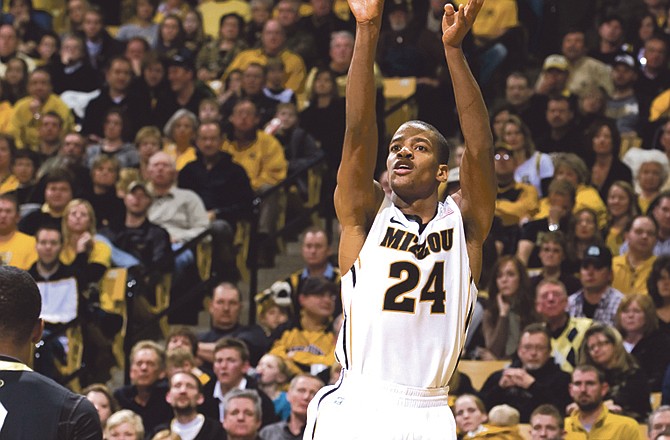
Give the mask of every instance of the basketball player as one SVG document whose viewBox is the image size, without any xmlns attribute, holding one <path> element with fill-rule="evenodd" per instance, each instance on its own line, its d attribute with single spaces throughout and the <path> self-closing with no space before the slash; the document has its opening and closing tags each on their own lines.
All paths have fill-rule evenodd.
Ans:
<svg viewBox="0 0 670 440">
<path fill-rule="evenodd" d="M 373 68 L 384 0 L 348 0 L 357 22 L 356 41 L 347 84 L 346 128 L 341 165 L 338 172 L 335 205 L 342 231 L 339 253 L 340 267 L 348 272 L 342 277 L 342 297 L 345 317 L 335 353 L 344 371 L 336 385 L 323 388 L 311 402 L 305 439 L 456 439 L 455 422 L 447 403 L 447 384 L 455 368 L 465 340 L 465 332 L 476 297 L 475 283 L 481 272 L 482 245 L 492 222 L 496 192 L 492 139 L 487 113 L 480 91 L 469 69 L 461 49 L 462 42 L 485 0 L 469 0 L 467 5 L 456 10 L 449 3 L 444 8 L 442 41 L 452 80 L 466 147 L 460 170 L 461 191 L 443 203 L 438 201 L 438 186 L 448 178 L 448 147 L 446 141 L 434 127 L 419 121 L 407 121 L 395 133 L 388 148 L 387 165 L 392 193 L 388 198 L 373 177 L 377 146 Z"/>
</svg>

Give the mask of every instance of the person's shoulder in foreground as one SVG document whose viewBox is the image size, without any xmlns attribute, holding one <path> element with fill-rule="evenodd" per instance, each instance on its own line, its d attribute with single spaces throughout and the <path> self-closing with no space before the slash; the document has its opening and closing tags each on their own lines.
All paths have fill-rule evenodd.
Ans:
<svg viewBox="0 0 670 440">
<path fill-rule="evenodd" d="M 10 266 L 0 266 L 0 383 L 0 416 L 0 439 L 93 440 L 102 439 L 102 430 L 97 412 L 92 404 L 84 397 L 72 392 L 53 381 L 35 372 L 29 367 L 32 357 L 32 347 L 41 339 L 44 323 L 39 317 L 41 312 L 41 296 L 36 284 L 27 272 Z"/>
</svg>

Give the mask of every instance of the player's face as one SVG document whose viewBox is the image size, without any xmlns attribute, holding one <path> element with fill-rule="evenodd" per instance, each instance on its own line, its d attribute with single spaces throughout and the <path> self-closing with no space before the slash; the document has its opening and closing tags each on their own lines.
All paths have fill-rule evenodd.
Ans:
<svg viewBox="0 0 670 440">
<path fill-rule="evenodd" d="M 480 410 L 473 399 L 469 397 L 458 398 L 454 408 L 456 423 L 461 432 L 468 432 L 473 431 L 483 423 L 485 422 L 487 418 L 485 413 Z"/>
<path fill-rule="evenodd" d="M 163 377 L 164 373 L 161 368 L 159 355 L 152 349 L 140 349 L 135 355 L 132 361 L 129 374 L 130 376 L 131 383 L 137 386 L 146 387 L 150 386 Z"/>
<path fill-rule="evenodd" d="M 248 362 L 243 361 L 241 355 L 236 349 L 230 348 L 223 348 L 215 353 L 214 360 L 213 369 L 218 381 L 219 381 L 224 388 L 231 388 L 238 385 L 243 377 L 249 366 Z"/>
<path fill-rule="evenodd" d="M 198 390 L 198 385 L 190 374 L 177 373 L 172 376 L 170 383 L 170 388 L 166 397 L 167 400 L 174 409 L 195 409 L 202 402 L 203 398 L 202 394 Z"/>
<path fill-rule="evenodd" d="M 290 388 L 287 394 L 287 399 L 291 406 L 291 410 L 299 415 L 306 416 L 309 403 L 317 392 L 318 392 L 322 385 L 320 381 L 316 379 L 307 377 L 300 377 Z"/>
<path fill-rule="evenodd" d="M 418 125 L 410 123 L 405 123 L 395 133 L 390 143 L 387 161 L 387 169 L 389 173 L 389 180 L 394 193 L 401 198 L 426 198 L 433 194 L 439 182 L 446 181 L 447 177 L 447 165 L 439 165 L 439 148 L 435 134 Z"/>
<path fill-rule="evenodd" d="M 247 398 L 238 397 L 231 400 L 227 405 L 224 415 L 223 426 L 229 437 L 240 438 L 256 438 L 256 433 L 260 427 L 261 421 L 258 416 L 253 401 Z"/>
<path fill-rule="evenodd" d="M 558 440 L 563 438 L 563 434 L 556 419 L 552 415 L 539 414 L 534 415 L 530 420 L 531 430 L 531 440 Z"/>
</svg>

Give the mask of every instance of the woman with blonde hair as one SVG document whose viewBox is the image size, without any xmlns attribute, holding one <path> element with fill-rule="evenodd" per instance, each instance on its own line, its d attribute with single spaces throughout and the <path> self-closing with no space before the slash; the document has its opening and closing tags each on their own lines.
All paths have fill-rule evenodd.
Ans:
<svg viewBox="0 0 670 440">
<path fill-rule="evenodd" d="M 513 151 L 513 157 L 517 166 L 515 170 L 514 178 L 518 182 L 532 184 L 537 190 L 540 197 L 546 195 L 548 191 L 548 186 L 554 175 L 554 165 L 551 158 L 548 154 L 536 151 L 531 132 L 525 123 L 517 115 L 510 115 L 507 120 L 502 126 L 502 141 L 509 145 Z"/>
<path fill-rule="evenodd" d="M 151 156 L 162 149 L 162 136 L 160 130 L 154 126 L 145 126 L 138 131 L 135 137 L 135 145 L 138 151 L 139 159 L 139 176 L 141 181 L 148 181 L 148 176 L 147 169 L 149 160 Z"/>
<path fill-rule="evenodd" d="M 65 206 L 62 222 L 63 248 L 60 255 L 60 259 L 64 264 L 72 265 L 78 275 L 78 279 L 85 284 L 79 288 L 85 288 L 92 283 L 98 283 L 102 278 L 105 272 L 111 265 L 111 248 L 103 242 L 95 239 L 96 229 L 96 222 L 95 213 L 90 203 L 82 199 L 74 199 Z"/>
<path fill-rule="evenodd" d="M 141 417 L 132 411 L 127 409 L 123 409 L 116 412 L 109 417 L 104 432 L 104 440 L 122 439 L 127 440 L 127 439 L 140 440 L 144 440 L 144 426 Z"/>
<path fill-rule="evenodd" d="M 633 356 L 625 350 L 621 335 L 615 328 L 599 323 L 595 323 L 585 333 L 579 352 L 579 363 L 594 366 L 604 373 L 609 388 L 604 402 L 610 410 L 636 419 L 639 422 L 643 422 L 651 410 L 650 403 L 650 392 L 647 377 Z"/>
<path fill-rule="evenodd" d="M 660 391 L 665 372 L 670 362 L 670 351 L 659 347 L 670 347 L 670 336 L 660 331 L 654 301 L 649 295 L 634 293 L 625 296 L 619 305 L 615 318 L 615 325 L 622 335 L 624 347 L 636 360 L 646 375 L 652 392 Z"/>
</svg>

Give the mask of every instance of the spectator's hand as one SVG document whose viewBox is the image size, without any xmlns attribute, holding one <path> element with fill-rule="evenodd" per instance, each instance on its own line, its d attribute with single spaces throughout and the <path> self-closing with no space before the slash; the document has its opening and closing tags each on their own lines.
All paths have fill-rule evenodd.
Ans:
<svg viewBox="0 0 670 440">
<path fill-rule="evenodd" d="M 622 411 L 622 407 L 614 403 L 612 399 L 609 399 L 603 402 L 610 412 L 617 413 L 621 413 Z"/>
<path fill-rule="evenodd" d="M 93 240 L 91 234 L 88 232 L 84 232 L 78 240 L 76 244 L 76 252 L 78 253 L 87 252 L 91 250 L 93 246 Z"/>
<path fill-rule="evenodd" d="M 507 317 L 511 308 L 511 304 L 503 299 L 503 295 L 499 293 L 496 297 L 496 301 L 499 309 L 499 316 L 501 317 Z"/>
<path fill-rule="evenodd" d="M 574 402 L 567 405 L 566 410 L 566 414 L 569 416 L 575 411 L 578 409 L 578 405 Z"/>
<path fill-rule="evenodd" d="M 207 213 L 208 219 L 210 223 L 216 220 L 216 212 L 213 210 L 208 210 Z"/>
<path fill-rule="evenodd" d="M 523 368 L 513 368 L 515 369 L 510 369 L 512 378 L 514 385 L 519 387 L 523 389 L 527 389 L 535 382 L 535 378 L 531 375 Z"/>
<path fill-rule="evenodd" d="M 504 370 L 499 381 L 498 385 L 502 388 L 509 388 L 515 386 L 513 375 L 512 368 L 509 368 Z"/>
</svg>

